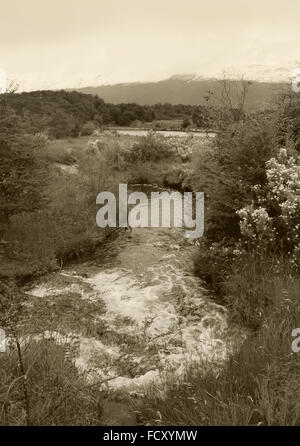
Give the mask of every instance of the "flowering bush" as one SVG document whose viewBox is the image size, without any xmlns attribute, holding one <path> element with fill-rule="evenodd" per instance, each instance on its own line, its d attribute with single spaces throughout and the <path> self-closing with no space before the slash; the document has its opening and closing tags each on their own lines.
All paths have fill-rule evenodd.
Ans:
<svg viewBox="0 0 300 446">
<path fill-rule="evenodd" d="M 253 189 L 256 194 L 256 202 L 237 211 L 237 213 L 241 219 L 240 224 L 241 235 L 246 243 L 256 249 L 265 248 L 287 253 L 291 256 L 291 260 L 295 263 L 299 257 L 300 249 L 299 231 L 300 225 L 300 157 L 290 156 L 286 149 L 280 149 L 277 157 L 269 159 L 266 163 L 266 173 L 267 181 L 264 187 L 256 185 Z"/>
<path fill-rule="evenodd" d="M 256 247 L 258 247 L 274 239 L 274 232 L 273 223 L 266 209 L 262 207 L 255 208 L 254 203 L 243 208 L 237 212 L 241 219 L 240 226 L 241 233 L 246 243 L 255 243 Z"/>
</svg>

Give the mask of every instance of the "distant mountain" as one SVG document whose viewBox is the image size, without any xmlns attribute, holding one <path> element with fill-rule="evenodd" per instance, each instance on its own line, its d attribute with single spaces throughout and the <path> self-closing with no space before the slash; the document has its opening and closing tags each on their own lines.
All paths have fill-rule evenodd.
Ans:
<svg viewBox="0 0 300 446">
<path fill-rule="evenodd" d="M 295 68 L 299 67 L 299 62 L 293 61 L 284 66 L 268 65 L 261 64 L 237 65 L 229 67 L 225 71 L 228 73 L 238 74 L 239 73 L 247 73 L 247 79 L 261 82 L 284 83 L 291 83 L 292 73 Z"/>
<path fill-rule="evenodd" d="M 206 96 L 208 91 L 217 92 L 219 87 L 218 80 L 214 78 L 204 78 L 197 75 L 176 75 L 164 80 L 157 82 L 146 82 L 123 83 L 112 85 L 102 85 L 94 87 L 73 88 L 73 90 L 84 93 L 96 95 L 102 98 L 106 102 L 117 104 L 118 103 L 136 103 L 142 105 L 148 104 L 163 103 L 194 105 L 207 105 Z M 246 106 L 247 111 L 264 109 L 274 104 L 279 93 L 288 91 L 290 87 L 287 82 L 265 82 L 253 81 L 249 91 Z M 230 82 L 237 82 L 233 80 Z"/>
</svg>

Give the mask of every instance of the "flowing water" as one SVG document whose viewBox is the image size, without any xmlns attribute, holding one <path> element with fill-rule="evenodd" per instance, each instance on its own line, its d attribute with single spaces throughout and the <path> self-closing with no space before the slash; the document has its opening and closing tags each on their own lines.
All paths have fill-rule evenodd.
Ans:
<svg viewBox="0 0 300 446">
<path fill-rule="evenodd" d="M 185 137 L 192 136 L 210 138 L 214 138 L 216 133 L 212 132 L 189 131 L 169 130 L 156 130 L 155 133 L 166 137 Z M 149 132 L 149 130 L 136 129 L 119 129 L 118 128 L 117 133 L 121 135 L 142 136 L 146 136 Z"/>
<path fill-rule="evenodd" d="M 227 314 L 224 308 L 210 299 L 201 282 L 193 273 L 193 257 L 198 248 L 194 241 L 184 237 L 185 228 L 133 228 L 131 234 L 122 230 L 120 236 L 109 243 L 87 262 L 82 262 L 65 269 L 40 281 L 28 292 L 32 314 L 41 321 L 40 337 L 49 338 L 68 347 L 67 351 L 80 371 L 86 373 L 88 380 L 101 382 L 112 389 L 128 392 L 138 392 L 151 383 L 158 385 L 170 374 L 179 380 L 189 363 L 213 364 L 215 369 L 225 361 L 231 351 L 236 336 L 227 323 Z"/>
</svg>

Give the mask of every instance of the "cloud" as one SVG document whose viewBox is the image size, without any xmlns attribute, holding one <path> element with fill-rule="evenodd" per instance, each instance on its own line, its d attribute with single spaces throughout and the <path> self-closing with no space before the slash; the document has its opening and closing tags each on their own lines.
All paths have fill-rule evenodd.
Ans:
<svg viewBox="0 0 300 446">
<path fill-rule="evenodd" d="M 112 0 L 108 2 L 100 0 L 58 0 L 46 1 L 28 0 L 22 5 L 18 0 L 11 0 L 2 7 L 0 19 L 0 66 L 4 68 L 10 78 L 16 78 L 24 89 L 51 88 L 70 86 L 85 78 L 91 82 L 97 77 L 105 83 L 158 80 L 176 73 L 193 72 L 204 75 L 215 74 L 226 66 L 265 63 L 280 66 L 297 57 L 300 32 L 297 19 L 298 1 L 290 0 L 286 6 L 282 1 L 258 0 L 232 0 L 213 2 L 198 0 L 166 0 L 162 1 Z"/>
</svg>

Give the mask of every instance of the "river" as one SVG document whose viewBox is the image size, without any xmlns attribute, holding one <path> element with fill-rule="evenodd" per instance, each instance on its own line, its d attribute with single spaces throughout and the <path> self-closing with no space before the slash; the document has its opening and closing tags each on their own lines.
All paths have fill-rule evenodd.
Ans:
<svg viewBox="0 0 300 446">
<path fill-rule="evenodd" d="M 193 131 L 189 132 L 185 131 L 158 130 L 154 133 L 164 136 L 169 137 L 186 137 L 190 136 L 201 137 L 213 138 L 216 134 L 213 132 L 207 132 Z M 146 136 L 149 132 L 149 130 L 135 129 L 119 129 L 118 128 L 117 133 L 121 135 L 142 136 Z"/>
</svg>

